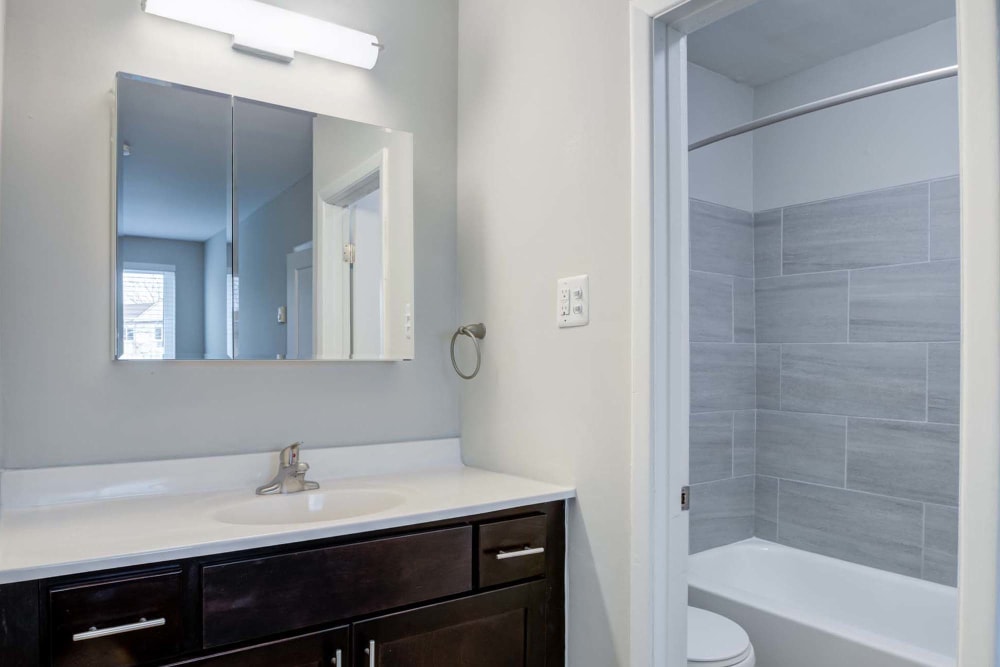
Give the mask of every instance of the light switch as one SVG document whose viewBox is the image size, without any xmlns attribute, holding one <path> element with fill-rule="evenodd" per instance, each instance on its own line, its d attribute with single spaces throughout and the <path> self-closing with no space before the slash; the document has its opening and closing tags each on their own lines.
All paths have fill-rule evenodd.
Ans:
<svg viewBox="0 0 1000 667">
<path fill-rule="evenodd" d="M 560 279 L 558 283 L 557 298 L 557 321 L 560 328 L 578 327 L 589 324 L 589 278 L 586 274 L 573 277 Z"/>
</svg>

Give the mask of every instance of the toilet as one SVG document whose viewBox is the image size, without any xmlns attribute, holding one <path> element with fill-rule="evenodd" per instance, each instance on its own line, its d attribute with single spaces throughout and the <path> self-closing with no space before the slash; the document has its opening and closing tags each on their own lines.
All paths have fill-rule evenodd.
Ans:
<svg viewBox="0 0 1000 667">
<path fill-rule="evenodd" d="M 729 619 L 709 611 L 693 607 L 688 607 L 688 632 L 687 661 L 688 667 L 754 667 L 755 663 L 754 651 L 748 635 L 740 625 Z"/>
</svg>

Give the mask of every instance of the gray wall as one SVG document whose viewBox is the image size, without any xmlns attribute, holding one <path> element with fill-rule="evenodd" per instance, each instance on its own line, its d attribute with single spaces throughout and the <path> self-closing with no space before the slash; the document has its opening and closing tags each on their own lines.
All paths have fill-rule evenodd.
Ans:
<svg viewBox="0 0 1000 667">
<path fill-rule="evenodd" d="M 469 464 L 574 485 L 579 493 L 568 514 L 567 665 L 629 665 L 629 491 L 630 486 L 629 245 L 629 3 L 618 0 L 590 0 L 582 12 L 578 0 L 507 2 L 461 0 L 460 79 L 460 210 L 461 322 L 485 322 L 489 328 L 481 376 L 463 385 L 463 454 Z M 591 321 L 587 327 L 560 330 L 556 325 L 556 279 L 584 273 L 590 275 Z"/>
<path fill-rule="evenodd" d="M 692 553 L 750 537 L 754 527 L 754 440 L 756 397 L 755 374 L 754 251 L 754 213 L 696 200 L 690 201 L 690 319 L 691 361 L 690 475 L 692 494 L 689 547 Z"/>
<path fill-rule="evenodd" d="M 441 0 L 401 3 L 391 0 L 281 0 L 282 6 L 375 33 L 388 46 L 374 70 L 366 71 L 302 55 L 289 67 L 232 51 L 229 36 L 144 14 L 137 3 L 114 0 L 11 0 L 9 4 L 3 108 L 2 200 L 3 242 L 0 246 L 0 306 L 3 312 L 36 312 L 39 302 L 78 326 L 70 339 L 38 318 L 0 317 L 4 462 L 10 468 L 269 451 L 300 438 L 312 447 L 454 436 L 459 433 L 458 383 L 448 361 L 447 342 L 456 322 L 457 1 Z M 413 132 L 415 139 L 416 362 L 370 364 L 112 362 L 109 93 L 118 70 Z M 46 258 L 46 271 L 38 273 L 38 258 Z M 58 419 L 50 415 L 53 404 L 59 406 Z"/>
<path fill-rule="evenodd" d="M 205 351 L 205 274 L 204 243 L 198 242 L 127 236 L 119 237 L 119 258 L 121 262 L 134 262 L 175 266 L 175 355 L 177 359 L 203 359 Z"/>
<path fill-rule="evenodd" d="M 760 211 L 958 174 L 958 107 L 957 80 L 953 78 L 859 101 L 762 129 L 754 133 L 754 210 Z M 754 115 L 758 117 L 838 93 L 957 63 L 955 19 L 949 19 L 834 59 L 820 65 L 754 89 Z"/>
<path fill-rule="evenodd" d="M 956 178 L 910 185 L 759 213 L 755 217 L 757 361 L 756 536 L 801 548 L 941 583 L 955 584 L 958 494 L 959 268 L 958 182 Z"/>
<path fill-rule="evenodd" d="M 277 309 L 287 302 L 287 256 L 296 246 L 311 240 L 313 235 L 312 173 L 309 174 L 241 221 L 238 240 L 239 256 L 239 311 L 237 331 L 237 356 L 242 359 L 274 359 L 277 354 L 285 355 L 287 346 L 287 325 L 277 323 Z"/>
</svg>

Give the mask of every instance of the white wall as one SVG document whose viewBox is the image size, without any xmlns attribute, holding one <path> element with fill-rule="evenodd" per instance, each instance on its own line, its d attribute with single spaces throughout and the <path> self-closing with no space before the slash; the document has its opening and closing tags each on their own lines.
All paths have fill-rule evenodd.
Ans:
<svg viewBox="0 0 1000 667">
<path fill-rule="evenodd" d="M 422 0 L 417 4 L 386 0 L 282 0 L 276 4 L 375 33 L 387 47 L 375 69 L 370 72 L 304 56 L 287 66 L 231 51 L 229 36 L 143 14 L 137 0 L 10 0 L 3 123 L 2 192 L 3 242 L 0 246 L 0 312 L 19 314 L 0 318 L 1 360 L 3 373 L 2 424 L 6 466 L 13 468 L 274 450 L 298 438 L 311 447 L 452 436 L 459 434 L 458 384 L 448 361 L 447 342 L 456 322 L 456 216 L 457 0 Z M 415 139 L 417 361 L 405 363 L 361 364 L 247 362 L 175 363 L 112 363 L 111 354 L 110 95 L 118 70 L 413 132 Z M 40 306 L 75 323 L 74 335 L 68 338 L 39 315 Z"/>
<path fill-rule="evenodd" d="M 757 211 L 958 174 L 958 109 L 957 82 L 954 78 L 874 97 L 777 124 L 754 133 L 754 203 Z M 841 57 L 753 90 L 756 118 L 831 95 L 956 63 L 955 19 L 950 19 Z"/>
<path fill-rule="evenodd" d="M 575 0 L 536 2 L 491 2 L 460 0 L 459 141 L 459 256 L 462 322 L 485 322 L 488 329 L 482 375 L 463 386 L 463 453 L 468 463 L 517 474 L 576 485 L 580 498 L 571 504 L 568 519 L 568 665 L 627 665 L 629 622 L 629 486 L 630 482 L 629 231 L 629 4 L 620 0 L 590 0 L 583 9 Z M 556 328 L 556 279 L 583 273 L 590 274 L 591 324 L 583 329 Z"/>
<path fill-rule="evenodd" d="M 753 190 L 753 134 L 749 133 L 704 147 L 689 154 L 689 191 L 693 198 L 747 211 L 754 211 Z M 720 74 L 694 64 L 688 66 L 689 141 L 694 142 L 754 120 L 754 90 L 748 86 L 738 83 Z"/>
<path fill-rule="evenodd" d="M 206 359 L 225 359 L 228 355 L 227 335 L 228 321 L 231 316 L 227 311 L 228 297 L 227 293 L 231 246 L 228 242 L 226 230 L 222 230 L 204 242 L 204 288 L 205 320 L 204 343 Z"/>
</svg>

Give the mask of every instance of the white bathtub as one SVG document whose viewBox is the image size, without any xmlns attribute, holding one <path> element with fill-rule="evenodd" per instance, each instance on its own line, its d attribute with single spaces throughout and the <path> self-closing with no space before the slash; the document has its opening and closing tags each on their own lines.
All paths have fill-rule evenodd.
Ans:
<svg viewBox="0 0 1000 667">
<path fill-rule="evenodd" d="M 689 561 L 689 602 L 694 606 L 714 611 L 737 621 L 747 631 L 756 650 L 759 667 L 954 667 L 956 650 L 957 600 L 956 589 L 755 539 L 748 540 L 696 554 Z"/>
</svg>

